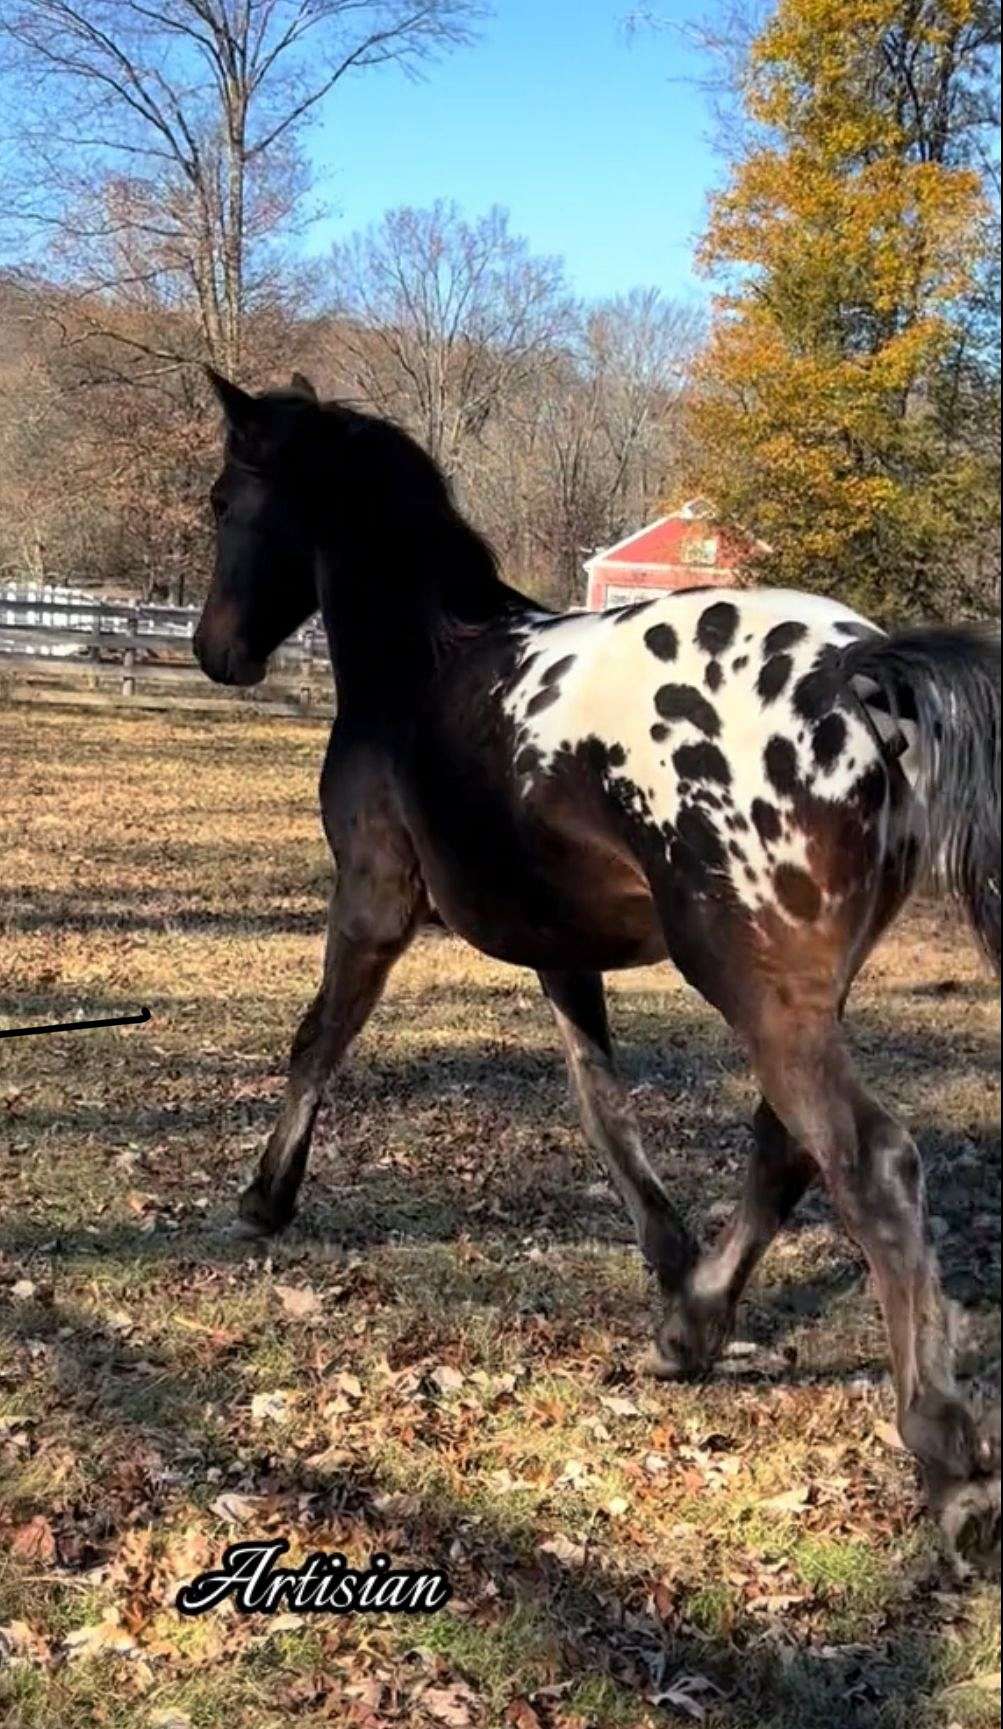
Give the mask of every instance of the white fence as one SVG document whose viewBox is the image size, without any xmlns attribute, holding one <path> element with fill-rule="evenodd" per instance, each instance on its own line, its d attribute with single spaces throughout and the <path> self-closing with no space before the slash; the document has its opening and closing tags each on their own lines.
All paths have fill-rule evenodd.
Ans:
<svg viewBox="0 0 1003 1729">
<path fill-rule="evenodd" d="M 217 707 L 240 702 L 284 712 L 309 712 L 316 704 L 333 713 L 333 685 L 326 641 L 318 621 L 311 621 L 272 656 L 268 680 L 261 686 L 237 691 L 211 685 L 196 665 L 190 644 L 200 610 L 144 602 L 103 600 L 66 584 L 14 582 L 0 578 L 0 679 L 8 695 L 20 700 L 123 701 L 151 707 Z"/>
</svg>

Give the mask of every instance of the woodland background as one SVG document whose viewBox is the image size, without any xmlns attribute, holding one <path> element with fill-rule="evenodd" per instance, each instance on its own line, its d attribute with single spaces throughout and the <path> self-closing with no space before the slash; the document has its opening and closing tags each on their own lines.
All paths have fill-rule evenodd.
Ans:
<svg viewBox="0 0 1003 1729">
<path fill-rule="evenodd" d="M 554 604 L 580 603 L 582 558 L 696 492 L 768 544 L 756 576 L 837 594 L 875 613 L 986 614 L 999 606 L 999 6 L 992 0 L 792 0 L 717 8 L 690 32 L 703 54 L 721 151 L 720 188 L 710 201 L 700 256 L 713 292 L 704 311 L 672 302 L 654 284 L 602 304 L 581 301 L 557 258 L 534 255 L 500 208 L 466 214 L 449 202 L 373 213 L 373 224 L 307 264 L 302 244 L 319 192 L 311 171 L 311 122 L 337 102 L 341 80 L 396 59 L 433 78 L 439 57 L 462 50 L 483 21 L 471 0 L 0 0 L 0 571 L 158 598 L 197 600 L 211 565 L 206 493 L 218 460 L 219 433 L 201 362 L 257 387 L 306 370 L 320 387 L 397 417 L 434 453 L 514 580 Z M 674 39 L 655 12 L 631 20 L 665 58 L 667 102 Z M 654 179 L 679 166 L 651 161 Z"/>
</svg>

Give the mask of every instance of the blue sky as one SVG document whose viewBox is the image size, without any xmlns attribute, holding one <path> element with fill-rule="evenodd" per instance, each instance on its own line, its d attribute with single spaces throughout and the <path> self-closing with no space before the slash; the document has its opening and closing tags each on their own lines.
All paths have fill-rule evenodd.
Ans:
<svg viewBox="0 0 1003 1729">
<path fill-rule="evenodd" d="M 631 0 L 499 0 L 475 47 L 455 52 L 415 83 L 394 67 L 363 73 L 339 86 L 312 141 L 312 155 L 324 175 L 323 194 L 333 213 L 312 234 L 311 252 L 368 224 L 394 204 L 426 205 L 438 197 L 455 199 L 471 215 L 497 202 L 511 210 L 513 230 L 526 236 L 536 251 L 563 255 L 571 284 L 581 294 L 595 297 L 650 283 L 679 298 L 703 297 L 707 289 L 692 270 L 692 249 L 717 166 L 708 145 L 709 118 L 702 93 L 680 76 L 693 68 L 671 31 L 628 36 L 623 21 Z M 690 16 L 700 0 L 664 0 L 659 11 L 671 21 Z"/>
</svg>

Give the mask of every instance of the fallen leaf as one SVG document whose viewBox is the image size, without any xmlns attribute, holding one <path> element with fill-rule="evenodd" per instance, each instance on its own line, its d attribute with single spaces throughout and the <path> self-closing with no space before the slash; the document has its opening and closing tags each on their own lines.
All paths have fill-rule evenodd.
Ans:
<svg viewBox="0 0 1003 1729">
<path fill-rule="evenodd" d="M 542 1729 L 541 1719 L 526 1698 L 518 1698 L 511 1701 L 505 1711 L 504 1722 L 513 1729 Z"/>
<path fill-rule="evenodd" d="M 52 1655 L 47 1641 L 33 1630 L 29 1624 L 22 1620 L 13 1620 L 0 1626 L 0 1669 L 4 1662 L 47 1662 Z"/>
<path fill-rule="evenodd" d="M 222 1494 L 211 1503 L 210 1509 L 222 1522 L 241 1525 L 255 1523 L 264 1504 L 264 1498 L 248 1496 L 235 1492 L 227 1492 Z"/>
<path fill-rule="evenodd" d="M 539 1545 L 539 1553 L 551 1555 L 565 1566 L 579 1566 L 585 1563 L 586 1555 L 585 1546 L 574 1542 L 561 1533 L 553 1538 Z"/>
<path fill-rule="evenodd" d="M 12 1300 L 19 1302 L 31 1301 L 35 1296 L 37 1287 L 33 1280 L 25 1278 L 17 1280 L 11 1287 L 10 1292 Z"/>
<path fill-rule="evenodd" d="M 49 1521 L 42 1515 L 37 1515 L 16 1530 L 11 1538 L 10 1547 L 12 1553 L 23 1559 L 45 1562 L 54 1560 L 56 1553 L 55 1537 Z"/>
<path fill-rule="evenodd" d="M 253 1420 L 260 1422 L 282 1421 L 290 1415 L 296 1397 L 294 1393 L 280 1390 L 254 1394 L 251 1401 L 251 1415 Z"/>
<path fill-rule="evenodd" d="M 764 1500 L 760 1503 L 761 1509 L 782 1513 L 798 1511 L 808 1505 L 810 1497 L 810 1488 L 799 1486 Z"/>
<path fill-rule="evenodd" d="M 421 1696 L 421 1704 L 428 1713 L 449 1729 L 466 1729 L 471 1722 L 471 1704 L 473 1696 L 466 1687 L 431 1688 Z"/>
<path fill-rule="evenodd" d="M 269 1617 L 265 1630 L 268 1635 L 285 1632 L 301 1632 L 305 1630 L 306 1623 L 303 1615 L 290 1612 L 274 1615 Z"/>
<path fill-rule="evenodd" d="M 563 1469 L 555 1481 L 555 1488 L 578 1487 L 588 1475 L 588 1466 L 580 1460 L 570 1459 L 565 1462 Z"/>
<path fill-rule="evenodd" d="M 137 1649 L 135 1641 L 125 1628 L 113 1620 L 104 1620 L 74 1630 L 65 1636 L 63 1645 L 71 1660 L 106 1655 L 128 1656 Z"/>
<path fill-rule="evenodd" d="M 446 1394 L 457 1391 L 464 1385 L 465 1377 L 462 1372 L 449 1365 L 440 1365 L 431 1372 L 428 1378 L 441 1394 Z"/>
<path fill-rule="evenodd" d="M 892 1450 L 904 1452 L 906 1450 L 896 1425 L 883 1419 L 877 1419 L 873 1426 L 874 1435 L 883 1444 Z"/>
<path fill-rule="evenodd" d="M 706 1718 L 707 1709 L 699 1696 L 709 1694 L 721 1695 L 721 1690 L 707 1678 L 699 1675 L 684 1675 L 676 1678 L 668 1688 L 661 1688 L 647 1696 L 650 1702 L 658 1706 L 669 1705 L 701 1723 Z"/>
<path fill-rule="evenodd" d="M 273 1287 L 285 1314 L 294 1319 L 304 1319 L 318 1314 L 322 1308 L 321 1297 L 309 1287 L 301 1287 L 278 1284 Z"/>
<path fill-rule="evenodd" d="M 640 1417 L 642 1414 L 637 1405 L 631 1399 L 615 1395 L 601 1397 L 601 1404 L 614 1415 L 625 1417 Z"/>
<path fill-rule="evenodd" d="M 343 1371 L 334 1376 L 334 1384 L 345 1398 L 359 1401 L 363 1396 L 363 1386 L 358 1376 L 348 1371 Z"/>
<path fill-rule="evenodd" d="M 192 1723 L 191 1717 L 185 1712 L 176 1707 L 168 1706 L 153 1710 L 148 1717 L 149 1729 L 191 1729 Z"/>
</svg>

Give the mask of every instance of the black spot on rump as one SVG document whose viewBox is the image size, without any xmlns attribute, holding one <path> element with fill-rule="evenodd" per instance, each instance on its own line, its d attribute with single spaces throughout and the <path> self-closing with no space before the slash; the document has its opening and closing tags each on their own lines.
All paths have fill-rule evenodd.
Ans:
<svg viewBox="0 0 1003 1729">
<path fill-rule="evenodd" d="M 550 664 L 541 675 L 541 683 L 545 686 L 551 685 L 558 681 L 570 668 L 575 663 L 576 655 L 567 655 Z"/>
<path fill-rule="evenodd" d="M 624 765 L 626 761 L 626 754 L 623 748 L 620 744 L 615 743 L 609 747 L 608 754 L 608 762 L 610 767 L 620 767 Z"/>
<path fill-rule="evenodd" d="M 650 736 L 656 742 L 662 742 L 669 736 L 670 728 L 662 723 L 654 723 L 650 729 Z"/>
<path fill-rule="evenodd" d="M 723 681 L 723 673 L 719 660 L 711 659 L 706 666 L 704 677 L 705 683 L 712 692 L 716 692 L 720 687 Z"/>
<path fill-rule="evenodd" d="M 857 780 L 851 790 L 850 795 L 861 811 L 872 816 L 881 809 L 887 795 L 888 785 L 887 773 L 882 762 L 874 762 Z"/>
<path fill-rule="evenodd" d="M 698 781 L 705 780 L 714 781 L 726 786 L 731 782 L 731 772 L 728 762 L 716 745 L 705 740 L 698 743 L 680 746 L 673 754 L 673 763 L 680 777 L 689 780 Z"/>
<path fill-rule="evenodd" d="M 737 607 L 732 602 L 717 602 L 706 609 L 701 615 L 696 628 L 695 639 L 698 645 L 710 654 L 719 654 L 725 651 L 733 640 L 738 626 L 739 618 Z"/>
<path fill-rule="evenodd" d="M 506 685 L 506 693 L 511 693 L 528 673 L 539 658 L 539 652 L 535 651 L 526 656 L 507 680 Z"/>
<path fill-rule="evenodd" d="M 827 644 L 819 652 L 811 670 L 799 679 L 795 687 L 793 700 L 795 709 L 802 718 L 811 722 L 819 720 L 833 707 L 841 692 L 842 683 L 841 666 L 841 651 Z"/>
<path fill-rule="evenodd" d="M 660 687 L 655 696 L 655 704 L 657 711 L 662 718 L 671 721 L 688 720 L 709 737 L 716 737 L 720 731 L 720 719 L 715 709 L 697 690 L 690 686 L 668 684 Z"/>
<path fill-rule="evenodd" d="M 527 717 L 535 715 L 541 712 L 559 699 L 560 693 L 559 687 L 555 685 L 544 685 L 530 700 L 526 708 Z"/>
<path fill-rule="evenodd" d="M 516 773 L 523 774 L 531 773 L 539 767 L 542 761 L 541 753 L 534 746 L 526 746 L 517 754 L 515 762 Z"/>
<path fill-rule="evenodd" d="M 675 660 L 678 650 L 678 635 L 672 626 L 663 622 L 650 627 L 644 634 L 644 641 L 650 652 L 657 658 L 663 661 Z"/>
<path fill-rule="evenodd" d="M 780 814 L 773 805 L 766 801 L 757 798 L 753 802 L 751 809 L 752 821 L 764 846 L 777 841 L 781 833 L 781 823 Z"/>
<path fill-rule="evenodd" d="M 827 773 L 831 771 L 837 761 L 846 742 L 847 732 L 846 724 L 841 715 L 833 710 L 818 723 L 813 731 L 812 747 L 815 760 L 822 772 Z"/>
<path fill-rule="evenodd" d="M 767 778 L 777 793 L 784 797 L 791 798 L 798 788 L 799 782 L 797 753 L 790 740 L 779 735 L 773 735 L 766 746 L 764 753 L 764 765 Z"/>
<path fill-rule="evenodd" d="M 762 653 L 764 660 L 774 655 L 788 650 L 804 639 L 807 634 L 807 627 L 803 622 L 791 621 L 772 627 L 763 640 Z"/>
<path fill-rule="evenodd" d="M 711 819 L 700 809 L 687 805 L 680 810 L 676 820 L 676 838 L 690 856 L 690 860 L 700 867 L 701 874 L 705 871 L 721 870 L 726 866 L 727 856 L 724 845 Z"/>
<path fill-rule="evenodd" d="M 732 671 L 737 673 L 744 669 L 748 664 L 749 658 L 747 654 L 743 654 L 736 657 L 732 663 Z"/>
<path fill-rule="evenodd" d="M 788 654 L 776 654 L 764 662 L 758 675 L 756 688 L 764 706 L 776 700 L 786 685 L 792 669 L 793 663 Z"/>
<path fill-rule="evenodd" d="M 803 869 L 790 863 L 783 863 L 777 867 L 773 874 L 773 885 L 778 901 L 791 916 L 807 922 L 815 920 L 821 908 L 821 893 L 816 883 Z"/>
</svg>

